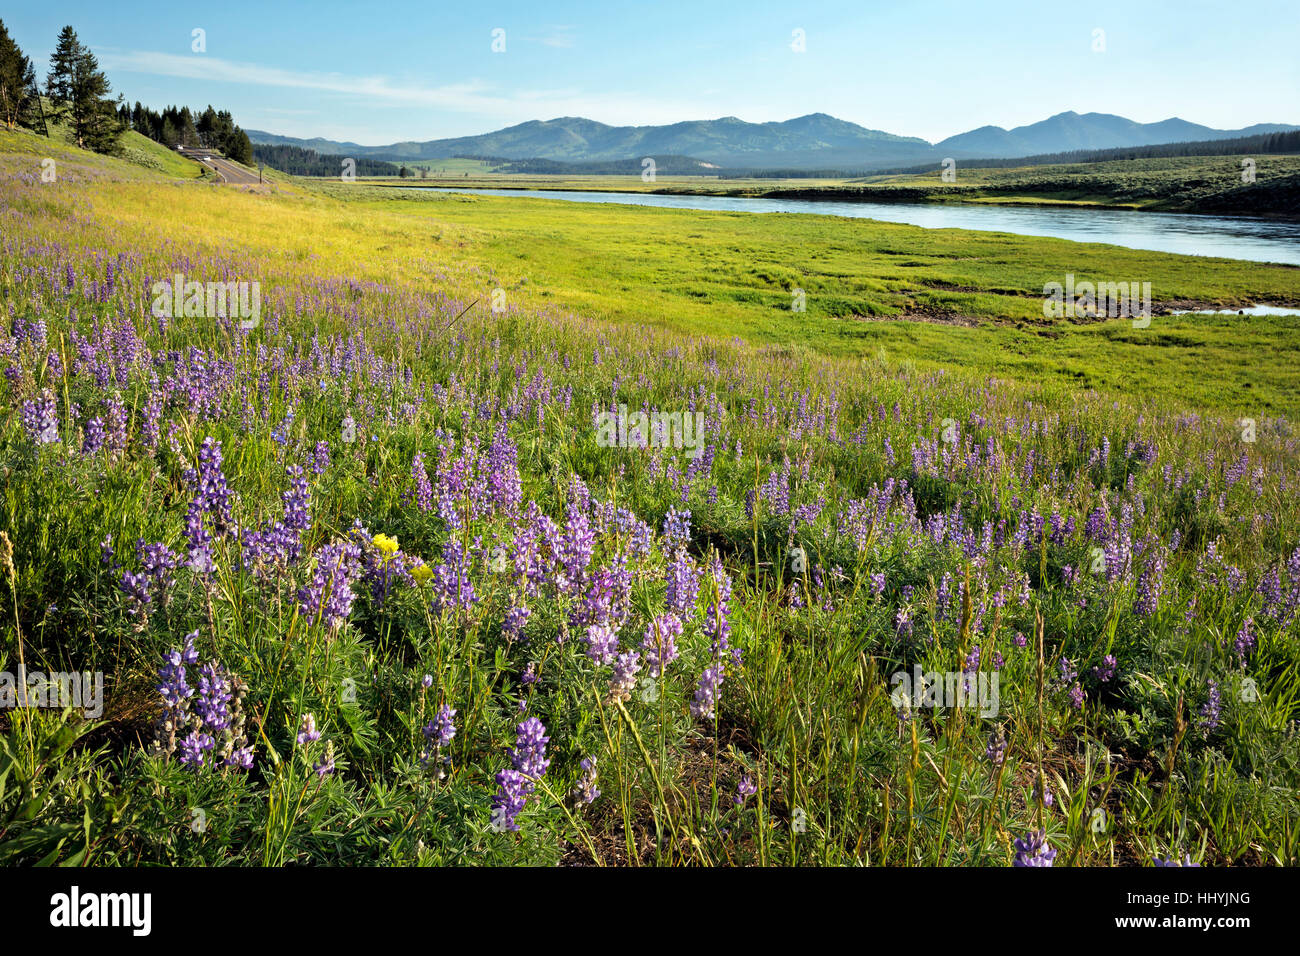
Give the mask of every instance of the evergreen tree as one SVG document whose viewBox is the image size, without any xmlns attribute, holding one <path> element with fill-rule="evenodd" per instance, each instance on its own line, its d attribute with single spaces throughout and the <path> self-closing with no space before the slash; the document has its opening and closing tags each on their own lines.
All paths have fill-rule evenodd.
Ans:
<svg viewBox="0 0 1300 956">
<path fill-rule="evenodd" d="M 72 26 L 67 26 L 60 33 L 47 78 L 47 92 L 52 102 L 55 117 L 67 119 L 72 136 L 78 147 L 106 153 L 115 148 L 123 127 L 119 117 L 120 99 L 116 104 L 109 96 L 111 89 L 108 79 L 100 69 L 96 58 L 87 47 L 80 43 Z"/>
<path fill-rule="evenodd" d="M 33 98 L 35 75 L 30 59 L 25 56 L 9 35 L 2 20 L 0 22 L 0 121 L 11 130 L 19 125 L 30 125 L 37 105 Z"/>
<path fill-rule="evenodd" d="M 251 142 L 246 133 L 238 127 L 234 127 L 227 137 L 223 146 L 223 151 L 227 157 L 234 161 L 247 165 L 253 165 L 253 150 Z"/>
<path fill-rule="evenodd" d="M 79 54 L 74 64 L 72 83 L 72 97 L 68 115 L 72 133 L 79 147 L 101 152 L 112 151 L 122 131 L 114 101 L 108 97 L 111 89 L 107 76 L 99 69 L 97 58 L 83 45 L 79 45 Z"/>
<path fill-rule="evenodd" d="M 51 119 L 62 119 L 68 110 L 72 99 L 72 85 L 76 63 L 81 47 L 74 29 L 69 25 L 63 28 L 58 37 L 56 49 L 51 58 L 46 80 L 46 94 L 51 102 Z"/>
</svg>

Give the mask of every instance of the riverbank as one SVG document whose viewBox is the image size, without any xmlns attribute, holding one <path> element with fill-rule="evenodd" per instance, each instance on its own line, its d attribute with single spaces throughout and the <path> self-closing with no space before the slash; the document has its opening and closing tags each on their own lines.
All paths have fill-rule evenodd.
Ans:
<svg viewBox="0 0 1300 956">
<path fill-rule="evenodd" d="M 1127 160 L 1098 163 L 988 169 L 955 167 L 953 182 L 942 182 L 939 171 L 908 174 L 885 174 L 848 179 L 716 179 L 701 177 L 659 177 L 649 183 L 636 176 L 503 175 L 491 173 L 489 163 L 457 177 L 366 180 L 378 186 L 636 193 L 894 204 L 917 203 L 962 203 L 1019 206 L 1059 206 L 1241 216 L 1300 221 L 1300 156 L 1264 156 L 1253 160 L 1249 183 L 1243 177 L 1242 157 L 1216 156 Z"/>
<path fill-rule="evenodd" d="M 759 214 L 779 213 L 880 220 L 936 229 L 955 228 L 1118 245 L 1136 249 L 1185 255 L 1210 256 L 1300 265 L 1300 222 L 1229 216 L 1216 217 L 1070 206 L 1040 207 L 961 203 L 874 203 L 864 199 L 851 201 L 661 194 L 574 190 L 560 191 L 446 187 L 390 191 L 412 197 L 444 194 L 487 195 L 563 201 L 582 204 L 606 204 Z"/>
<path fill-rule="evenodd" d="M 1239 414 L 1242 401 L 1291 417 L 1300 412 L 1294 384 L 1300 318 L 1161 314 L 1188 308 L 1241 308 L 1257 302 L 1300 306 L 1300 267 L 1173 255 L 1102 244 L 958 229 L 925 229 L 868 219 L 813 215 L 763 215 L 489 195 L 469 192 L 407 191 L 332 183 L 313 186 L 320 196 L 345 200 L 321 230 L 335 230 L 335 220 L 368 225 L 375 241 L 398 256 L 413 248 L 476 274 L 484 301 L 501 288 L 507 309 L 566 308 L 642 335 L 649 329 L 741 339 L 799 357 L 871 358 L 1027 380 L 1062 388 L 1095 388 L 1105 394 L 1161 395 L 1190 409 L 1212 407 Z M 1151 281 L 1154 318 L 1145 329 L 1128 320 L 1050 320 L 1043 317 L 1044 285 L 1073 274 L 1077 281 Z"/>
</svg>

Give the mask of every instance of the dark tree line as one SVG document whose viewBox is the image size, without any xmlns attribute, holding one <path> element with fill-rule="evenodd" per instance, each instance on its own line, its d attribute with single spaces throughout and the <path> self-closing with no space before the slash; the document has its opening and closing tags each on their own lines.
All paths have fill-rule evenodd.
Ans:
<svg viewBox="0 0 1300 956">
<path fill-rule="evenodd" d="M 46 79 L 45 97 L 49 100 L 48 120 L 66 124 L 77 147 L 109 153 L 115 148 L 122 129 L 117 120 L 109 82 L 89 48 L 82 44 L 72 26 L 65 26 L 59 34 Z M 0 21 L 0 118 L 9 129 L 21 126 L 48 132 L 44 107 L 32 64 Z"/>
<path fill-rule="evenodd" d="M 10 129 L 20 126 L 49 133 L 45 122 L 65 123 L 76 146 L 104 153 L 115 151 L 123 131 L 130 128 L 166 146 L 184 145 L 217 149 L 236 162 L 253 163 L 252 145 L 244 131 L 235 124 L 229 111 L 216 111 L 210 106 L 199 114 L 187 108 L 170 106 L 158 113 L 137 102 L 131 109 L 121 96 L 113 100 L 108 78 L 99 67 L 96 57 L 79 39 L 72 26 L 65 26 L 59 33 L 45 83 L 44 95 L 49 109 L 44 108 L 33 67 L 0 20 L 0 122 Z"/>
<path fill-rule="evenodd" d="M 252 147 L 253 157 L 274 169 L 290 174 L 303 176 L 336 177 L 342 174 L 344 157 L 340 155 L 323 154 L 311 149 L 296 146 L 259 144 Z M 388 162 L 367 158 L 355 158 L 355 175 L 360 177 L 371 176 L 390 176 L 398 173 L 397 167 Z"/>
<path fill-rule="evenodd" d="M 92 52 L 80 42 L 74 29 L 66 25 L 59 35 L 46 80 L 46 95 L 51 105 L 51 118 L 67 123 L 72 137 L 78 147 L 99 152 L 110 152 L 115 149 L 123 129 L 117 119 L 115 102 L 111 97 L 111 86 Z"/>
<path fill-rule="evenodd" d="M 39 110 L 38 92 L 33 65 L 9 35 L 4 23 L 0 19 L 0 121 L 10 130 L 22 126 L 33 128 L 37 125 Z"/>
<path fill-rule="evenodd" d="M 216 149 L 232 160 L 250 165 L 254 162 L 254 150 L 246 133 L 234 123 L 232 115 L 228 110 L 216 111 L 210 104 L 202 113 L 195 113 L 187 107 L 168 106 L 161 111 L 152 110 L 137 101 L 132 109 L 123 105 L 118 113 L 120 121 L 134 130 L 168 147 L 184 146 Z"/>
</svg>

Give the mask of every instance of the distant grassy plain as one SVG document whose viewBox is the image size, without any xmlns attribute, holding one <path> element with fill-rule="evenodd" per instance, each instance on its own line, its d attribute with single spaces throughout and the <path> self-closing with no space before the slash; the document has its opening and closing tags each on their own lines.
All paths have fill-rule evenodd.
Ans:
<svg viewBox="0 0 1300 956">
<path fill-rule="evenodd" d="M 311 260 L 358 277 L 378 279 L 433 258 L 441 281 L 488 306 L 494 288 L 504 289 L 511 311 L 548 306 L 633 330 L 637 325 L 744 339 L 791 355 L 877 358 L 979 375 L 1004 376 L 1054 386 L 1173 400 L 1184 407 L 1253 416 L 1296 413 L 1295 369 L 1300 366 L 1300 318 L 1157 315 L 1144 330 L 1125 320 L 1061 322 L 1044 319 L 1042 286 L 1070 275 L 1096 281 L 1150 281 L 1156 309 L 1196 304 L 1226 307 L 1258 302 L 1300 306 L 1300 268 L 1165 254 L 1097 244 L 964 230 L 933 230 L 861 219 L 677 210 L 475 195 L 396 193 L 384 186 L 295 180 L 271 173 L 272 185 L 261 191 L 180 184 L 139 167 L 67 150 L 69 168 L 129 179 L 111 191 L 87 189 L 84 200 L 127 229 L 158 232 L 160 223 L 183 222 L 189 238 L 215 248 L 244 247 L 251 258 Z M 34 155 L 51 146 L 27 134 L 0 133 L 0 152 Z M 806 312 L 792 311 L 794 288 L 805 291 Z"/>
<path fill-rule="evenodd" d="M 1176 157 L 1002 168 L 980 168 L 956 163 L 951 183 L 943 181 L 938 165 L 932 171 L 870 175 L 848 178 L 801 178 L 681 176 L 657 176 L 649 183 L 637 175 L 527 175 L 495 171 L 494 164 L 480 160 L 446 160 L 415 165 L 427 169 L 427 179 L 375 178 L 366 182 L 383 186 L 426 186 L 639 192 L 750 197 L 853 200 L 880 202 L 961 202 L 1024 205 L 1074 205 L 1184 212 L 1220 212 L 1255 215 L 1300 214 L 1300 156 L 1267 155 L 1252 158 L 1254 182 L 1243 182 L 1242 156 Z"/>
<path fill-rule="evenodd" d="M 1300 350 L 1300 321 L 1293 317 L 1158 316 L 1143 330 L 1124 320 L 1072 323 L 1049 321 L 1042 316 L 1043 284 L 1066 277 L 1151 282 L 1153 299 L 1158 304 L 1234 306 L 1259 301 L 1300 306 L 1300 269 L 1221 259 L 1194 258 L 1094 244 L 962 230 L 938 230 L 838 217 L 691 211 L 439 193 L 399 199 L 382 188 L 328 184 L 316 187 L 325 195 L 350 199 L 350 207 L 411 222 L 411 232 L 453 242 L 455 257 L 484 271 L 485 279 L 521 302 L 552 303 L 600 318 L 743 338 L 784 348 L 844 356 L 885 354 L 898 360 L 1112 391 L 1176 395 L 1190 407 L 1239 408 L 1244 402 L 1272 413 L 1299 407 L 1292 388 Z M 805 290 L 805 313 L 792 311 L 793 288 Z"/>
</svg>

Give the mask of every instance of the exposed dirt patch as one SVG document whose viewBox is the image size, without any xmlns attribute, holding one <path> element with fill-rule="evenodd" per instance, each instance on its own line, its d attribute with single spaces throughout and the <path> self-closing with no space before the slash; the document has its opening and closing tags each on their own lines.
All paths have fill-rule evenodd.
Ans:
<svg viewBox="0 0 1300 956">
<path fill-rule="evenodd" d="M 865 322 L 884 322 L 907 321 L 966 327 L 977 327 L 982 320 L 949 310 L 923 306 L 914 306 L 907 311 L 894 316 L 852 315 L 853 320 Z"/>
</svg>

